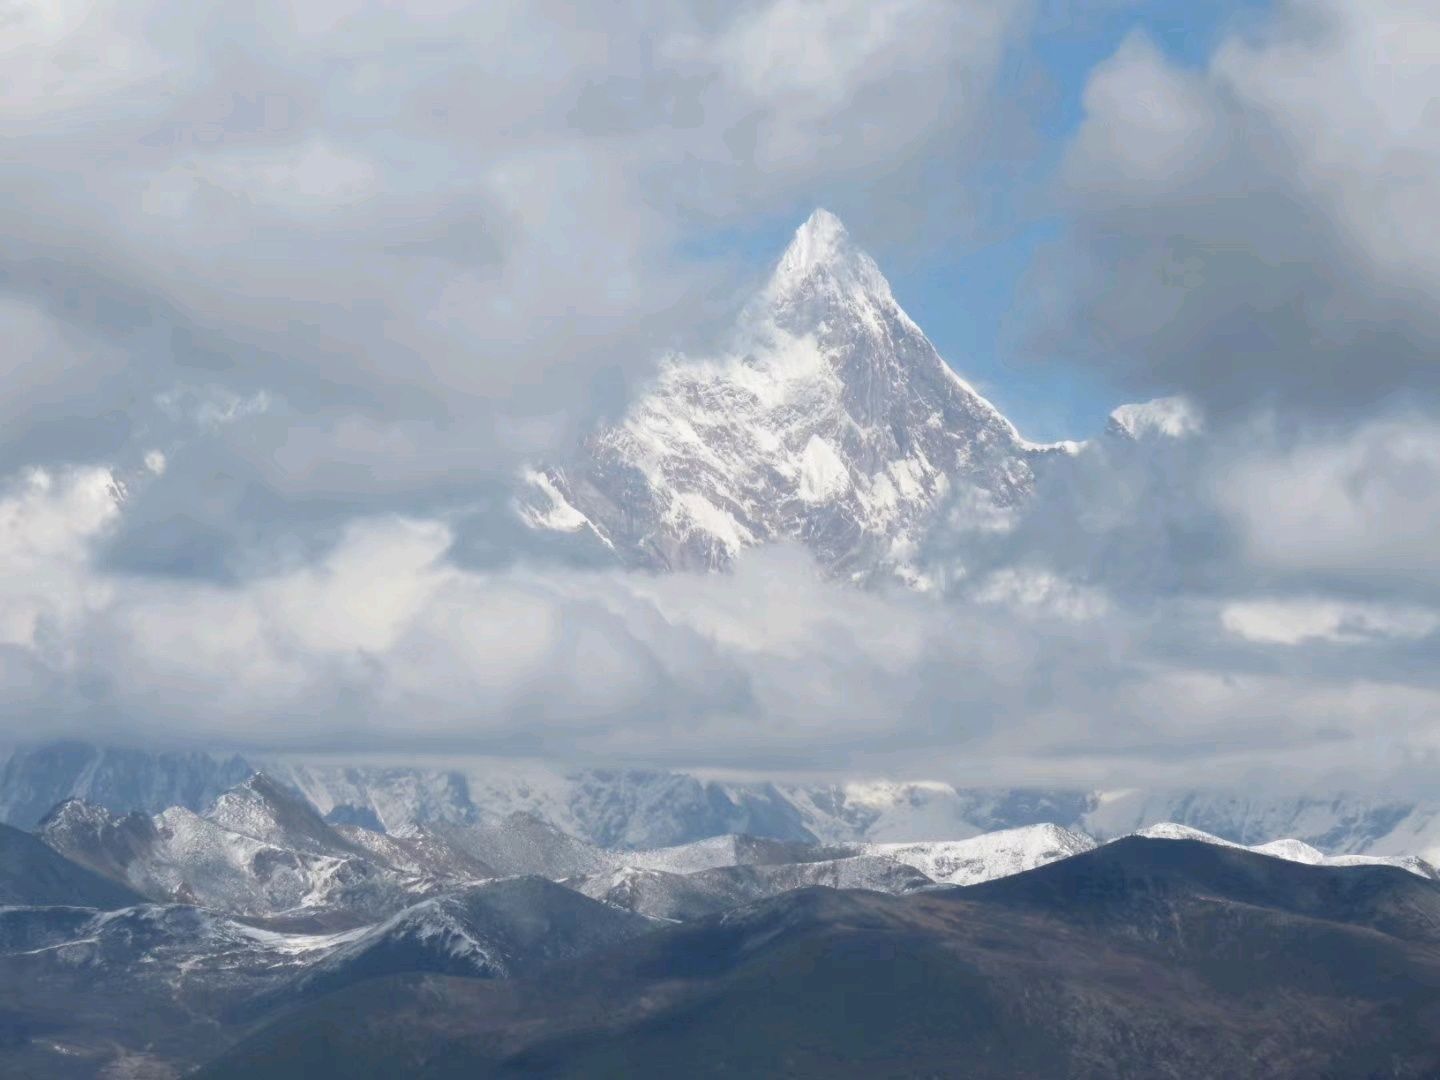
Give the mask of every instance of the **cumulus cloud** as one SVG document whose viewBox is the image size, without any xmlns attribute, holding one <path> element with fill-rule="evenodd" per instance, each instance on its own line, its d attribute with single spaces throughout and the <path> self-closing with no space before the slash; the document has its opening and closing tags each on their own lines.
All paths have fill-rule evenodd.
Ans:
<svg viewBox="0 0 1440 1080">
<path fill-rule="evenodd" d="M 986 94 L 1031 5 L 947 0 L 571 5 L 458 1 L 265 3 L 242 18 L 224 4 L 21 2 L 6 9 L 0 111 L 13 150 L 0 165 L 0 379 L 0 741 L 61 733 L 220 747 L 547 754 L 574 759 L 1107 785 L 1388 769 L 1437 755 L 1438 489 L 1434 164 L 1432 13 L 1399 0 L 1292 0 L 1197 67 L 1177 64 L 1139 34 L 1094 72 L 1062 167 L 1061 238 L 1036 268 L 1038 347 L 1098 367 L 1141 399 L 1077 453 L 1041 461 L 1036 498 L 1021 506 L 982 505 L 961 489 L 937 531 L 917 542 L 935 594 L 852 589 L 827 580 L 796 550 L 752 551 L 730 576 L 650 575 L 545 563 L 511 511 L 506 481 L 618 404 L 657 356 L 726 311 L 747 268 L 697 254 L 710 234 L 861 197 L 875 222 L 947 213 L 913 199 L 916 177 L 962 172 L 994 103 Z"/>
<path fill-rule="evenodd" d="M 113 537 L 114 561 L 145 572 L 224 577 L 251 532 L 270 529 L 278 546 L 315 527 L 331 535 L 352 512 L 428 513 L 496 502 L 521 463 L 561 456 L 600 414 L 617 410 L 665 351 L 706 335 L 756 269 L 712 238 L 807 213 L 819 199 L 864 204 L 875 221 L 913 210 L 914 171 L 943 166 L 963 176 L 1003 52 L 1025 29 L 1025 0 L 647 2 L 607 8 L 449 0 L 398 5 L 367 0 L 267 1 L 242 13 L 214 0 L 174 8 L 149 1 L 17 0 L 4 6 L 0 115 L 12 147 L 0 169 L 0 331 L 9 345 L 0 358 L 0 474 L 38 462 L 140 461 L 154 448 L 172 461 L 161 488 Z M 506 528 L 473 512 L 466 527 L 490 532 L 470 546 L 502 546 Z"/>
<path fill-rule="evenodd" d="M 1428 238 L 1440 214 L 1433 183 L 1440 160 L 1440 131 L 1430 114 L 1437 89 L 1430 45 L 1440 37 L 1440 13 L 1403 0 L 1283 0 L 1265 20 L 1226 39 L 1199 70 L 1174 62 L 1138 31 L 1091 75 L 1085 92 L 1085 119 L 1069 147 L 1061 178 L 1066 237 L 1048 255 L 1035 290 L 1048 304 L 1037 346 L 1097 365 L 1138 392 L 1188 392 L 1221 415 L 1262 407 L 1355 416 L 1400 397 L 1434 404 L 1440 370 L 1433 359 L 1440 332 L 1434 313 L 1440 290 L 1440 262 Z"/>
<path fill-rule="evenodd" d="M 1376 419 L 1357 428 L 1315 435 L 1285 446 L 1259 450 L 1241 459 L 1217 485 L 1218 502 L 1239 528 L 1247 552 L 1255 562 L 1275 570 L 1367 586 L 1434 593 L 1440 578 L 1434 536 L 1440 517 L 1440 424 L 1414 415 L 1405 419 Z"/>
<path fill-rule="evenodd" d="M 1440 627 L 1440 612 L 1408 606 L 1387 606 L 1370 603 L 1355 603 L 1300 598 L 1241 601 L 1226 605 L 1221 612 L 1221 620 L 1226 629 L 1251 641 L 1288 645 L 1314 640 L 1346 642 L 1388 637 L 1424 638 Z"/>
<path fill-rule="evenodd" d="M 343 461 L 354 449 L 348 423 L 405 426 L 398 438 L 468 459 L 472 475 L 498 475 L 580 430 L 609 381 L 644 375 L 664 345 L 687 332 L 733 268 L 683 255 L 682 245 L 755 214 L 788 214 L 842 182 L 877 205 L 909 199 L 889 178 L 908 158 L 959 145 L 979 118 L 1000 54 L 1022 23 L 1025 4 L 912 0 L 860 3 L 760 0 L 718 8 L 707 3 L 641 4 L 593 11 L 546 3 L 265 3 L 244 15 L 209 0 L 176 11 L 149 3 L 19 2 L 6 6 L 0 114 L 13 145 L 0 176 L 0 228 L 6 234 L 0 319 L 28 304 L 105 344 L 129 365 L 124 392 L 110 395 L 109 408 L 136 413 L 136 401 L 199 387 L 214 402 L 270 396 L 313 424 L 308 453 Z M 268 446 L 260 439 L 246 453 L 263 466 Z"/>
<path fill-rule="evenodd" d="M 1430 542 L 1440 511 L 1435 504 L 1440 279 L 1429 234 L 1440 210 L 1429 42 L 1440 32 L 1440 16 L 1423 5 L 1352 0 L 1285 0 L 1227 35 L 1200 64 L 1179 61 L 1139 31 L 1087 77 L 1082 122 L 1067 146 L 1057 183 L 1060 236 L 1037 260 L 1023 306 L 1037 330 L 1030 344 L 1049 357 L 1089 365 L 1139 397 L 1167 396 L 1115 411 L 1111 433 L 1041 478 L 1039 496 L 994 543 L 950 536 L 931 540 L 939 555 L 964 569 L 954 590 L 968 596 L 1010 565 L 1104 593 L 1112 613 L 1098 624 L 1120 635 L 1135 662 L 1161 661 L 1162 673 L 1115 691 L 1115 716 L 1155 710 L 1142 731 L 1107 725 L 1086 751 L 1155 755 L 1160 744 L 1241 770 L 1246 754 L 1266 755 L 1268 740 L 1289 745 L 1289 762 L 1374 762 L 1403 745 L 1420 760 L 1433 753 L 1433 663 L 1440 606 Z M 1145 615 L 1151 620 L 1143 645 L 1128 635 Z M 1184 400 L 1183 413 L 1160 405 Z"/>
<path fill-rule="evenodd" d="M 1147 610 L 1112 603 L 1102 590 L 1030 573 L 994 574 L 976 599 L 855 589 L 826 579 L 802 552 L 783 548 L 752 552 L 731 575 L 665 575 L 516 566 L 489 571 L 466 568 L 453 559 L 454 530 L 443 520 L 385 515 L 352 519 L 327 548 L 272 561 L 233 582 L 185 581 L 115 571 L 95 558 L 104 538 L 164 483 L 120 485 L 108 468 L 14 476 L 0 501 L 2 696 L 6 739 L 62 734 L 236 748 L 422 753 L 544 754 L 561 759 L 771 770 L 936 776 L 954 780 L 1105 784 L 1235 776 L 1239 762 L 1300 777 L 1337 766 L 1384 725 L 1388 748 L 1374 769 L 1433 751 L 1440 690 L 1430 672 L 1369 660 L 1360 678 L 1324 650 L 1393 637 L 1421 644 L 1440 621 L 1422 611 L 1207 605 L 1195 597 L 1175 597 Z M 1285 663 L 1272 659 L 1283 638 Z"/>
<path fill-rule="evenodd" d="M 93 600 L 103 600 L 105 590 L 88 576 L 88 563 L 92 544 L 117 518 L 123 490 L 109 469 L 89 468 L 59 475 L 40 469 L 30 470 L 11 483 L 0 503 L 0 588 L 4 598 L 0 632 L 7 644 L 37 646 L 48 641 L 62 641 L 64 628 Z"/>
</svg>

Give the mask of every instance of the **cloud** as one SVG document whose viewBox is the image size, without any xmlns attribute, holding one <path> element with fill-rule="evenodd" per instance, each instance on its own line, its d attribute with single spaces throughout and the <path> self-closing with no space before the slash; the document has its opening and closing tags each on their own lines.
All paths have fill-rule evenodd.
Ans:
<svg viewBox="0 0 1440 1080">
<path fill-rule="evenodd" d="M 59 474 L 35 468 L 12 480 L 0 501 L 0 592 L 3 596 L 0 640 L 9 645 L 39 648 L 64 644 L 64 629 L 94 600 L 104 599 L 105 589 L 89 577 L 88 564 L 92 545 L 117 519 L 124 490 L 110 470 L 94 467 Z"/>
<path fill-rule="evenodd" d="M 1428 651 L 1438 617 L 1426 609 L 1233 599 L 1223 606 L 1191 594 L 1134 605 L 1101 589 L 1027 571 L 989 575 L 979 598 L 859 590 L 826 579 L 802 552 L 784 548 L 751 551 L 730 575 L 661 575 L 518 565 L 481 571 L 455 561 L 453 529 L 442 520 L 381 514 L 354 518 L 325 546 L 267 558 L 226 584 L 116 571 L 97 557 L 107 536 L 164 487 L 169 473 L 121 487 L 107 468 L 15 476 L 0 499 L 0 584 L 3 739 L 62 734 L 244 749 L 539 755 L 561 759 L 768 771 L 910 775 L 963 781 L 1098 784 L 1233 779 L 1242 768 L 1267 769 L 1300 781 L 1344 765 L 1383 728 L 1387 751 L 1366 750 L 1361 766 L 1372 774 L 1433 751 L 1439 690 Z"/>
<path fill-rule="evenodd" d="M 1440 17 L 1422 5 L 1352 0 L 1286 0 L 1228 35 L 1202 63 L 1180 62 L 1139 31 L 1087 77 L 1082 123 L 1067 146 L 1056 189 L 1061 235 L 1036 260 L 1022 307 L 1035 331 L 1029 346 L 1051 359 L 1088 365 L 1139 397 L 1183 394 L 1205 418 L 1204 429 L 1184 439 L 1096 439 L 1078 456 L 1041 476 L 1039 497 L 994 544 L 937 536 L 931 544 L 966 571 L 954 589 L 964 596 L 1010 565 L 1104 592 L 1113 612 L 1100 623 L 1134 664 L 1156 664 L 1155 677 L 1119 683 L 1102 705 L 1118 717 L 1153 710 L 1143 729 L 1104 724 L 1072 747 L 1077 756 L 1191 757 L 1207 773 L 1243 775 L 1248 757 L 1334 777 L 1387 760 L 1431 760 L 1435 748 L 1433 661 L 1440 604 L 1429 537 L 1440 514 L 1435 504 L 1440 278 L 1428 233 L 1440 216 L 1434 185 L 1440 142 L 1427 118 L 1435 96 L 1427 45 L 1440 30 Z M 1147 412 L 1118 409 L 1118 427 Z"/>
<path fill-rule="evenodd" d="M 999 582 L 1030 582 L 1020 593 L 1045 583 L 1051 598 L 1069 594 L 1082 609 L 1108 605 L 1141 607 L 1169 597 L 1223 591 L 1248 574 L 1235 525 L 1215 500 L 1226 472 L 1234 467 L 1235 451 L 1228 432 L 1200 436 L 1163 434 L 1162 409 L 1134 407 L 1120 412 L 1139 437 L 1118 423 L 1071 455 L 1052 455 L 1038 461 L 1035 495 L 983 529 L 966 527 L 972 518 L 969 493 L 957 489 L 940 525 L 925 538 L 924 559 L 954 595 L 982 598 Z M 1255 447 L 1247 444 L 1240 456 L 1246 460 Z"/>
<path fill-rule="evenodd" d="M 814 0 L 781 0 L 741 6 L 735 18 L 711 39 L 672 37 L 667 52 L 717 72 L 726 95 L 741 102 L 727 140 L 764 175 L 805 180 L 822 157 L 839 167 L 873 168 L 875 162 L 914 152 L 916 142 L 947 125 L 939 119 L 949 112 L 959 116 L 975 107 L 1016 23 L 1017 5 L 898 0 L 821 2 Z M 710 109 L 719 103 L 718 95 L 705 101 Z"/>
<path fill-rule="evenodd" d="M 17 0 L 5 6 L 0 118 L 11 144 L 0 170 L 0 331 L 12 345 L 0 360 L 0 475 L 34 463 L 139 462 L 153 449 L 170 460 L 162 484 L 109 541 L 114 563 L 147 573 L 225 579 L 264 531 L 272 548 L 326 542 L 355 513 L 446 514 L 468 549 L 516 548 L 514 529 L 488 512 L 523 463 L 561 458 L 602 414 L 614 414 L 667 350 L 692 344 L 726 316 L 757 267 L 712 239 L 805 214 L 822 198 L 864 205 L 874 221 L 914 212 L 913 171 L 941 167 L 961 179 L 975 160 L 974 134 L 990 122 L 990 90 L 1005 51 L 1025 30 L 1025 0 L 952 0 L 683 2 L 600 8 L 471 0 L 264 2 L 243 14 L 217 0 L 186 4 Z"/>
<path fill-rule="evenodd" d="M 1378 589 L 1433 592 L 1440 581 L 1440 563 L 1433 540 L 1436 521 L 1440 521 L 1440 424 L 1421 415 L 1399 419 L 1376 419 L 1356 428 L 1314 435 L 1289 445 L 1255 450 L 1216 481 L 1219 504 L 1239 529 L 1250 560 L 1273 570 Z"/>
<path fill-rule="evenodd" d="M 1422 638 L 1440 628 L 1440 612 L 1410 607 L 1341 602 L 1302 598 L 1246 601 L 1229 604 L 1221 611 L 1221 620 L 1226 630 L 1252 641 L 1292 646 L 1307 641 L 1353 642 L 1385 637 Z"/>
<path fill-rule="evenodd" d="M 1039 617 L 1083 621 L 1093 620 L 1103 616 L 1109 611 L 1109 600 L 1103 590 L 1065 580 L 1045 571 L 1005 568 L 990 574 L 973 594 L 979 602 L 1006 605 L 1022 610 L 1032 611 Z"/>
<path fill-rule="evenodd" d="M 658 576 L 546 562 L 512 514 L 507 481 L 617 407 L 658 356 L 727 313 L 750 266 L 696 253 L 712 237 L 828 203 L 863 202 L 871 220 L 947 227 L 965 176 L 1000 107 L 989 90 L 1032 5 L 961 0 L 794 0 L 606 6 L 449 0 L 265 3 L 241 17 L 223 3 L 20 3 L 6 9 L 0 113 L 12 147 L 0 169 L 0 378 L 0 741 L 60 733 L 219 747 L 547 754 L 572 759 L 1105 785 L 1373 773 L 1437 753 L 1436 389 L 1435 125 L 1429 122 L 1435 16 L 1398 0 L 1289 0 L 1248 36 L 1232 35 L 1202 67 L 1181 66 L 1138 34 L 1093 73 L 1060 178 L 1062 229 L 1025 294 L 1042 350 L 1099 367 L 1141 399 L 1077 454 L 1046 459 L 1026 506 L 978 506 L 964 489 L 921 551 L 937 594 L 854 590 L 827 580 L 796 550 L 755 550 L 729 576 Z"/>
<path fill-rule="evenodd" d="M 263 390 L 243 397 L 224 387 L 212 384 L 204 386 L 174 386 L 156 395 L 155 404 L 173 421 L 191 423 L 203 429 L 212 429 L 265 413 L 271 406 L 270 396 Z"/>
<path fill-rule="evenodd" d="M 645 376 L 664 347 L 690 332 L 707 303 L 726 303 L 738 268 L 684 255 L 684 243 L 758 215 L 792 214 L 821 188 L 860 191 L 875 205 L 909 200 L 890 176 L 905 160 L 959 144 L 979 118 L 1002 51 L 1024 21 L 1025 4 L 906 0 L 877 4 L 760 0 L 719 8 L 707 3 L 641 4 L 592 12 L 549 3 L 264 3 L 242 18 L 224 3 L 200 0 L 179 13 L 152 3 L 17 2 L 7 6 L 0 116 L 13 143 L 0 174 L 0 225 L 8 239 L 0 267 L 0 303 L 37 306 L 129 363 L 123 394 L 111 394 L 109 408 L 135 412 L 133 401 L 191 386 L 246 402 L 266 393 L 309 427 L 307 454 L 346 462 L 355 425 L 397 425 L 400 439 L 468 452 L 470 473 L 497 477 L 585 429 L 607 384 Z M 260 440 L 247 453 L 259 465 L 270 448 Z M 51 389 L 84 397 L 85 386 Z"/>
<path fill-rule="evenodd" d="M 1033 284 L 1036 348 L 1096 365 L 1138 393 L 1186 391 L 1218 418 L 1272 408 L 1291 415 L 1361 416 L 1398 399 L 1434 406 L 1440 371 L 1433 358 L 1439 338 L 1440 259 L 1427 239 L 1440 217 L 1433 181 L 1440 163 L 1440 136 L 1429 112 L 1438 90 L 1428 44 L 1440 38 L 1440 14 L 1403 0 L 1284 0 L 1265 20 L 1225 39 L 1199 70 L 1176 64 L 1139 32 L 1093 72 L 1085 89 L 1085 118 L 1068 149 L 1061 177 L 1065 237 L 1048 252 Z"/>
</svg>

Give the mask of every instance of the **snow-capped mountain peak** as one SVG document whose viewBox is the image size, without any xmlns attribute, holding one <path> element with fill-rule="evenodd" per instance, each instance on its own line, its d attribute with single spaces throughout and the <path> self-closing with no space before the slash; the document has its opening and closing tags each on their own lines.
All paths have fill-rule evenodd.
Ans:
<svg viewBox="0 0 1440 1080">
<path fill-rule="evenodd" d="M 312 805 L 299 793 L 289 789 L 263 773 L 256 773 L 243 783 L 222 794 L 204 815 L 208 821 L 228 831 L 289 850 L 338 855 L 363 854 L 321 818 Z"/>
<path fill-rule="evenodd" d="M 1141 838 L 1171 840 L 1192 840 L 1219 846 L 1239 848 L 1244 846 L 1196 828 L 1171 821 L 1162 821 L 1138 830 L 1132 834 Z"/>
<path fill-rule="evenodd" d="M 846 228 L 837 216 L 823 208 L 817 208 L 797 230 L 792 241 L 777 266 L 774 282 L 781 282 L 802 277 L 816 269 L 854 261 L 855 253 Z"/>
<path fill-rule="evenodd" d="M 595 432 L 571 464 L 530 471 L 518 511 L 534 528 L 586 535 L 627 563 L 666 568 L 720 568 L 747 547 L 779 539 L 804 543 L 831 571 L 862 579 L 889 572 L 922 587 L 926 582 L 913 557 L 938 508 L 955 492 L 987 522 L 1003 515 L 1031 491 L 1035 456 L 1056 448 L 1028 444 L 998 410 L 952 370 L 897 301 L 877 263 L 858 248 L 834 214 L 818 209 L 798 230 L 765 284 L 745 307 L 726 347 L 706 358 L 674 357 L 661 366 L 653 385 L 614 426 Z"/>
<path fill-rule="evenodd" d="M 782 312 L 786 305 L 816 295 L 860 299 L 876 306 L 893 306 L 897 309 L 889 283 L 872 258 L 854 244 L 840 219 L 823 208 L 816 210 L 798 229 L 776 266 L 765 288 L 757 298 L 757 304 L 768 304 Z"/>
</svg>

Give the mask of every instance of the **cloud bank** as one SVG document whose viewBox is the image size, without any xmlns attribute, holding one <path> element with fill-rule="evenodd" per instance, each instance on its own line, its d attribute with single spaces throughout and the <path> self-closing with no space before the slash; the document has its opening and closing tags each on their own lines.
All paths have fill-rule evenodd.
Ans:
<svg viewBox="0 0 1440 1080">
<path fill-rule="evenodd" d="M 142 429 L 171 417 L 164 403 L 189 394 L 237 403 L 268 399 L 273 422 L 229 448 L 273 487 L 326 494 L 367 493 L 366 472 L 392 488 L 425 486 L 439 461 L 474 478 L 503 474 L 583 428 L 607 394 L 648 372 L 658 348 L 692 331 L 710 301 L 723 308 L 740 267 L 686 253 L 707 234 L 848 190 L 903 206 L 907 164 L 956 157 L 983 117 L 995 68 L 1023 20 L 1024 4 L 937 0 L 633 4 L 591 11 L 554 3 L 263 3 L 241 15 L 230 4 L 22 0 L 6 7 L 0 116 L 11 143 L 0 171 L 0 326 L 27 342 L 5 362 L 10 464 L 67 453 L 77 462 L 115 454 Z M 65 413 L 66 438 L 49 438 L 44 412 Z"/>
<path fill-rule="evenodd" d="M 11 736 L 35 730 L 231 748 L 504 754 L 763 771 L 925 773 L 972 781 L 1120 783 L 1140 772 L 1154 780 L 1266 770 L 1313 776 L 1344 762 L 1351 775 L 1409 764 L 1434 753 L 1433 711 L 1440 701 L 1431 665 L 1412 662 L 1433 653 L 1437 616 L 1416 606 L 1216 602 L 1194 593 L 1136 605 L 1097 581 L 1085 586 L 1018 567 L 994 573 L 943 601 L 905 591 L 862 591 L 824 579 L 799 550 L 752 551 L 731 575 L 654 575 L 537 566 L 478 572 L 449 557 L 455 534 L 444 521 L 387 516 L 352 520 L 330 549 L 233 583 L 204 583 L 119 573 L 96 564 L 93 553 L 145 489 L 93 468 L 18 477 L 0 501 L 0 551 L 5 565 L 4 706 Z"/>
<path fill-rule="evenodd" d="M 1440 431 L 1433 80 L 1440 17 L 1400 1 L 1288 0 L 1188 64 L 1137 32 L 1085 78 L 1082 121 L 1066 139 L 1054 183 L 1057 240 L 1041 250 L 1015 308 L 1049 361 L 1095 370 L 1139 400 L 1081 452 L 1043 471 L 1035 500 L 978 530 L 960 503 L 925 544 L 937 594 L 855 590 L 822 578 L 797 550 L 754 550 L 727 577 L 655 576 L 574 565 L 541 548 L 510 512 L 508 480 L 622 404 L 665 348 L 708 333 L 756 267 L 741 251 L 746 231 L 829 202 L 903 235 L 974 209 L 967 180 L 1002 104 L 993 89 L 1027 33 L 1030 5 L 946 0 L 575 5 L 467 2 L 264 4 L 241 18 L 227 6 L 59 2 L 6 9 L 0 110 L 8 141 L 0 188 L 0 742 L 63 734 L 222 748 L 546 755 L 575 760 L 1111 786 L 1257 777 L 1352 783 L 1431 769 L 1436 757 Z"/>
</svg>

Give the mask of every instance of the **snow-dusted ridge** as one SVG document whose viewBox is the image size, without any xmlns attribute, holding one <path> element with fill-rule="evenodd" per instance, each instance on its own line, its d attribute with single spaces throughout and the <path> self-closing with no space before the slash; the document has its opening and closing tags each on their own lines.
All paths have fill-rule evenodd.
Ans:
<svg viewBox="0 0 1440 1080">
<path fill-rule="evenodd" d="M 746 863 L 713 867 L 682 873 L 630 866 L 562 882 L 588 896 L 626 910 L 670 921 L 679 921 L 722 912 L 740 905 L 773 897 L 795 889 L 818 886 L 842 889 L 864 889 L 898 895 L 935 886 L 933 879 L 904 862 L 871 854 L 857 854 L 811 861 L 775 863 Z"/>
<path fill-rule="evenodd" d="M 1122 836 L 1157 822 L 1177 821 L 1250 846 L 1291 836 L 1331 855 L 1416 856 L 1440 864 L 1440 800 L 1390 794 L 1191 790 L 973 789 L 938 781 L 855 778 L 830 781 L 712 779 L 688 773 L 648 769 L 573 769 L 542 762 L 476 759 L 439 766 L 346 764 L 288 759 L 250 762 L 66 744 L 16 751 L 0 768 L 0 815 L 17 828 L 29 829 L 60 801 L 77 796 L 110 808 L 119 817 L 140 808 L 146 818 L 176 804 L 203 815 L 219 794 L 260 766 L 272 778 L 300 792 L 328 821 L 388 830 L 392 837 L 414 827 L 496 821 L 521 811 L 601 848 L 652 849 L 733 833 L 830 844 L 952 840 L 1045 821 L 1100 838 Z"/>
<path fill-rule="evenodd" d="M 79 800 L 70 800 L 55 808 L 39 827 L 40 838 L 68 858 L 123 883 L 155 901 L 194 904 L 231 914 L 264 915 L 331 910 L 364 919 L 384 915 L 457 882 L 492 876 L 494 872 L 420 827 L 395 837 L 329 826 L 304 798 L 259 773 L 219 797 L 204 815 L 182 807 L 171 807 L 151 817 L 137 813 L 122 816 Z"/>
<path fill-rule="evenodd" d="M 1048 822 L 954 839 L 828 844 L 727 834 L 676 845 L 625 850 L 588 843 L 525 811 L 470 821 L 401 826 L 393 834 L 327 823 L 301 794 L 258 775 L 221 795 L 204 815 L 176 806 L 155 816 L 121 815 L 74 799 L 54 809 L 38 834 L 57 850 L 156 899 L 191 901 L 133 906 L 106 913 L 67 907 L 0 908 L 0 954 L 160 983 L 182 994 L 188 986 L 276 1003 L 332 991 L 361 979 L 415 970 L 485 978 L 511 978 L 595 949 L 610 948 L 665 924 L 721 916 L 796 890 L 815 886 L 903 895 L 925 890 L 976 885 L 1090 853 L 1099 842 L 1086 833 Z M 1162 821 L 1135 834 L 1165 841 L 1199 841 L 1325 867 L 1388 864 L 1433 881 L 1437 871 L 1421 858 L 1325 854 L 1315 846 L 1286 838 L 1248 848 L 1183 824 Z M 893 788 L 877 784 L 852 792 L 857 807 L 880 810 L 899 798 L 944 794 L 934 784 Z"/>
<path fill-rule="evenodd" d="M 1172 840 L 1192 840 L 1220 846 L 1243 849 L 1245 846 L 1193 827 L 1173 822 L 1161 822 L 1135 831 L 1132 835 L 1144 838 Z M 1265 853 L 1288 859 L 1290 855 L 1282 854 L 1279 850 Z"/>
<path fill-rule="evenodd" d="M 938 883 L 970 885 L 1025 871 L 1093 849 L 1098 843 L 1091 837 L 1050 823 L 994 832 L 958 841 L 871 844 L 864 847 L 865 852 L 896 860 L 916 868 Z"/>
<path fill-rule="evenodd" d="M 1192 840 L 1256 853 L 1310 865 L 1335 866 L 1393 866 L 1430 880 L 1440 880 L 1440 870 L 1426 860 L 1416 856 L 1360 854 L 1327 855 L 1313 846 L 1293 838 L 1284 838 L 1256 845 L 1241 845 L 1195 828 L 1171 822 L 1163 822 L 1137 831 L 1131 835 L 1155 839 L 1178 840 Z"/>
</svg>

